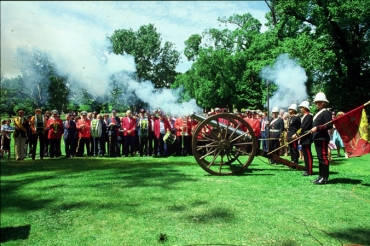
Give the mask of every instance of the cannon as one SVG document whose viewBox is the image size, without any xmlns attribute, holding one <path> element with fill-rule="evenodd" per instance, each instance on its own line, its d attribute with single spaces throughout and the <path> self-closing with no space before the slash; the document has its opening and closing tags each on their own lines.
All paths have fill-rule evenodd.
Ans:
<svg viewBox="0 0 370 246">
<path fill-rule="evenodd" d="M 193 133 L 192 146 L 192 151 L 195 159 L 202 169 L 212 175 L 236 175 L 244 173 L 252 162 L 255 156 L 260 156 L 281 164 L 285 165 L 298 170 L 303 170 L 306 168 L 290 161 L 282 158 L 272 153 L 268 153 L 260 149 L 252 127 L 242 118 L 230 113 L 222 113 L 206 117 L 193 113 L 191 117 L 199 122 Z"/>
</svg>

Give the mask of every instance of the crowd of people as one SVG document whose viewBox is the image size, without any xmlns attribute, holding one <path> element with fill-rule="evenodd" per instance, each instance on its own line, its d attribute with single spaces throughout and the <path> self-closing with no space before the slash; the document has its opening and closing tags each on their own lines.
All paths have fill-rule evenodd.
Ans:
<svg viewBox="0 0 370 246">
<path fill-rule="evenodd" d="M 193 134 L 198 122 L 187 115 L 183 117 L 172 117 L 159 110 L 152 112 L 147 112 L 143 109 L 133 114 L 129 109 L 124 116 L 119 117 L 116 110 L 112 110 L 110 114 L 83 111 L 78 114 L 72 112 L 65 114 L 65 120 L 61 120 L 58 110 L 46 111 L 44 115 L 42 109 L 36 109 L 35 114 L 25 117 L 23 108 L 16 111 L 18 115 L 13 121 L 13 128 L 10 119 L 2 122 L 1 131 L 1 156 L 11 156 L 10 143 L 12 134 L 14 134 L 15 160 L 21 161 L 28 157 L 35 160 L 37 148 L 40 160 L 45 157 L 56 158 L 62 156 L 61 144 L 64 140 L 64 148 L 65 158 L 98 156 L 117 157 L 148 156 L 161 157 L 173 155 L 178 156 L 192 155 L 192 142 Z M 290 105 L 287 112 L 276 107 L 272 109 L 272 117 L 267 117 L 267 113 L 260 110 L 247 110 L 243 113 L 235 112 L 239 117 L 244 119 L 252 128 L 260 146 L 264 151 L 278 155 L 290 156 L 291 161 L 297 165 L 301 158 L 305 164 L 306 169 L 303 175 L 308 176 L 313 174 L 313 162 L 310 144 L 314 143 L 319 162 L 319 177 L 312 182 L 316 184 L 325 184 L 329 177 L 329 163 L 331 159 L 331 149 L 337 149 L 340 156 L 340 149 L 344 149 L 343 143 L 331 122 L 336 113 L 326 109 L 327 100 L 325 94 L 320 92 L 316 96 L 314 101 L 318 110 L 314 117 L 310 112 L 310 106 L 308 101 L 304 101 L 298 106 L 294 103 Z M 206 114 L 205 117 L 225 112 L 225 109 L 215 108 L 215 110 Z M 337 117 L 344 113 L 339 111 Z M 276 164 L 272 159 L 270 164 Z M 203 136 L 193 136 L 198 138 Z"/>
</svg>

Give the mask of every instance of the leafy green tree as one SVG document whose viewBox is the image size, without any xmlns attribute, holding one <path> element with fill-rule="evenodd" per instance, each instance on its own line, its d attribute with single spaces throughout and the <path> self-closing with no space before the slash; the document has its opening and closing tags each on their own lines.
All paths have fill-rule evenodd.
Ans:
<svg viewBox="0 0 370 246">
<path fill-rule="evenodd" d="M 49 109 L 57 109 L 61 111 L 65 111 L 68 109 L 68 105 L 69 89 L 66 85 L 66 81 L 63 77 L 52 76 L 48 79 L 50 79 L 50 84 L 48 88 L 48 94 L 49 96 L 47 104 Z"/>
<path fill-rule="evenodd" d="M 307 41 L 310 38 L 315 41 L 315 45 L 311 40 L 309 43 L 313 48 L 313 50 L 304 50 L 302 44 L 296 48 L 300 50 L 302 61 L 306 59 L 313 64 L 311 72 L 313 81 L 312 89 L 325 91 L 332 105 L 341 110 L 347 111 L 366 102 L 370 96 L 370 84 L 368 80 L 370 73 L 369 59 L 370 55 L 369 41 L 370 25 L 370 5 L 365 1 L 357 0 L 353 1 L 349 0 L 324 1 L 320 0 L 305 0 L 303 1 L 268 1 L 273 6 L 274 12 L 271 16 L 275 16 L 276 26 L 281 37 L 291 36 L 291 33 L 296 33 L 296 37 L 305 33 Z M 291 30 L 287 35 L 287 30 Z M 291 45 L 295 42 L 291 40 Z M 317 92 L 312 90 L 313 94 Z"/>
<path fill-rule="evenodd" d="M 169 87 L 174 81 L 177 74 L 175 69 L 180 60 L 180 53 L 175 49 L 174 44 L 166 41 L 163 47 L 161 47 L 162 39 L 153 24 L 143 25 L 135 32 L 131 29 L 123 29 L 115 30 L 113 34 L 109 37 L 112 43 L 114 54 L 129 54 L 133 56 L 137 67 L 137 77 L 139 81 L 149 80 L 154 83 L 155 88 Z"/>
<path fill-rule="evenodd" d="M 185 41 L 185 54 L 189 60 L 195 60 L 190 71 L 177 77 L 174 87 L 184 85 L 185 90 L 191 90 L 190 95 L 194 96 L 199 104 L 203 107 L 207 108 L 219 106 L 223 106 L 228 107 L 231 112 L 234 107 L 240 109 L 243 107 L 262 107 L 263 102 L 261 82 L 258 69 L 261 65 L 257 66 L 253 61 L 257 60 L 255 55 L 250 54 L 252 48 L 255 40 L 261 35 L 260 30 L 261 24 L 248 13 L 243 15 L 234 15 L 228 18 L 218 19 L 223 24 L 231 24 L 237 27 L 233 30 L 225 29 L 221 30 L 213 28 L 205 31 L 202 38 L 196 34 L 192 35 L 189 39 Z M 263 61 L 263 65 L 267 65 Z"/>
<path fill-rule="evenodd" d="M 18 76 L 14 78 L 6 78 L 2 77 L 1 80 L 0 106 L 0 114 L 6 113 L 10 117 L 14 114 L 17 108 L 24 108 L 28 112 L 32 111 L 32 107 L 27 106 L 29 103 L 29 95 L 24 83 L 22 76 Z M 21 103 L 27 102 L 25 105 Z"/>
</svg>

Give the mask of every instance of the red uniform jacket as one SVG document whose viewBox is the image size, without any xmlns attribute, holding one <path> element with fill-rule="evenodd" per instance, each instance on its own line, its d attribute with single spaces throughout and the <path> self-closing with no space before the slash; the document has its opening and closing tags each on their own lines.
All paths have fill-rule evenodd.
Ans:
<svg viewBox="0 0 370 246">
<path fill-rule="evenodd" d="M 81 119 L 77 121 L 76 127 L 78 131 L 78 137 L 81 138 L 90 138 L 90 134 L 91 124 L 90 120 L 86 119 L 87 120 Z M 80 126 L 84 124 L 84 127 Z"/>
<path fill-rule="evenodd" d="M 52 117 L 50 119 L 49 117 L 47 124 L 47 128 L 49 128 L 48 135 L 48 139 L 59 139 L 61 138 L 63 133 L 64 133 L 64 128 L 63 123 L 61 119 L 57 119 Z"/>
<path fill-rule="evenodd" d="M 174 124 L 174 127 L 177 131 L 176 132 L 177 137 L 182 136 L 182 133 L 185 132 L 187 127 L 187 131 L 188 135 L 190 131 L 190 135 L 191 133 L 192 128 L 191 121 L 188 121 L 185 123 L 182 118 L 177 118 Z M 182 128 L 184 125 L 185 129 L 183 131 Z"/>
<path fill-rule="evenodd" d="M 154 132 L 157 138 L 161 137 L 160 136 L 160 121 L 161 120 L 157 119 L 154 124 Z M 164 118 L 163 117 L 165 132 L 170 131 L 171 127 L 169 122 L 168 119 Z"/>
<path fill-rule="evenodd" d="M 123 117 L 121 120 L 121 128 L 123 131 L 123 135 L 126 136 L 135 136 L 136 123 L 136 119 L 135 119 L 132 117 Z M 132 131 L 129 133 L 127 132 Z"/>
</svg>

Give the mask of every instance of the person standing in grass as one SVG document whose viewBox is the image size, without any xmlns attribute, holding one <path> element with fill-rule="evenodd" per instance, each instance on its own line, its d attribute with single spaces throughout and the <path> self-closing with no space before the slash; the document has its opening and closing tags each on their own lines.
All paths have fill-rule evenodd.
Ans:
<svg viewBox="0 0 370 246">
<path fill-rule="evenodd" d="M 300 144 L 302 149 L 303 159 L 305 163 L 305 168 L 306 168 L 305 172 L 302 173 L 303 176 L 308 176 L 312 175 L 313 161 L 312 153 L 311 151 L 312 135 L 313 134 L 309 133 L 312 128 L 313 117 L 310 113 L 310 109 L 309 102 L 307 101 L 303 101 L 299 106 L 300 111 L 303 116 L 302 115 L 301 122 L 301 126 L 297 133 L 292 136 L 293 139 L 302 135 L 306 135 L 299 139 Z"/>
<path fill-rule="evenodd" d="M 38 141 L 39 143 L 39 151 L 40 159 L 44 159 L 45 149 L 45 132 L 47 124 L 47 121 L 42 113 L 42 109 L 36 109 L 35 111 L 35 115 L 31 117 L 30 123 L 30 127 L 32 131 L 31 143 L 32 155 L 32 159 L 35 160 L 37 145 Z"/>
<path fill-rule="evenodd" d="M 273 107 L 272 112 L 272 119 L 269 123 L 269 136 L 270 138 L 269 151 L 274 154 L 278 155 L 280 153 L 276 153 L 276 149 L 279 148 L 279 144 L 282 140 L 282 136 L 284 129 L 284 122 L 282 118 L 277 115 L 279 115 L 279 111 L 277 107 Z M 271 160 L 269 164 L 276 164 L 275 161 Z"/>
<path fill-rule="evenodd" d="M 75 155 L 76 149 L 75 144 L 76 126 L 76 122 L 71 118 L 71 114 L 67 114 L 66 116 L 66 120 L 63 122 L 64 130 L 63 138 L 64 138 L 66 158 L 74 157 Z"/>
<path fill-rule="evenodd" d="M 52 114 L 47 123 L 47 128 L 49 128 L 48 134 L 48 138 L 50 143 L 50 158 L 58 157 L 60 156 L 59 152 L 60 148 L 61 137 L 64 129 L 63 128 L 63 124 L 62 120 L 58 117 L 58 113 L 59 114 L 57 110 L 52 110 L 51 114 Z"/>
<path fill-rule="evenodd" d="M 81 113 L 81 117 L 82 118 L 77 121 L 76 128 L 78 132 L 78 139 L 77 152 L 76 156 L 79 157 L 83 157 L 84 153 L 84 149 L 86 145 L 87 155 L 87 156 L 91 156 L 90 147 L 90 134 L 91 124 L 90 120 L 87 119 L 87 113 L 86 111 L 82 111 Z"/>
<path fill-rule="evenodd" d="M 1 140 L 1 145 L 3 154 L 8 154 L 8 159 L 10 159 L 11 152 L 10 148 L 11 138 L 11 133 L 14 132 L 13 127 L 10 126 L 11 120 L 9 119 L 7 120 L 6 120 L 4 125 L 1 126 L 1 131 L 2 135 Z"/>
<path fill-rule="evenodd" d="M 294 138 L 293 137 L 301 127 L 301 120 L 299 116 L 297 114 L 298 109 L 297 108 L 297 104 L 294 103 L 289 106 L 288 111 L 290 116 L 288 128 L 287 139 L 288 139 L 290 152 L 291 160 L 293 163 L 298 164 L 299 155 L 298 146 L 298 141 L 293 142 Z"/>
<path fill-rule="evenodd" d="M 316 179 L 312 181 L 315 184 L 322 185 L 328 183 L 329 173 L 328 145 L 329 144 L 330 138 L 328 131 L 333 128 L 332 117 L 330 111 L 325 108 L 327 103 L 330 103 L 327 99 L 325 94 L 321 92 L 316 94 L 314 101 L 316 106 L 319 111 L 318 111 L 313 118 L 313 128 L 310 130 L 313 134 L 313 139 L 319 162 L 319 175 Z"/>
<path fill-rule="evenodd" d="M 14 126 L 15 130 L 13 135 L 15 140 L 15 144 L 16 160 L 19 161 L 23 160 L 25 156 L 25 146 L 27 138 L 27 134 L 29 130 L 30 127 L 28 119 L 24 117 L 24 110 L 22 109 L 18 109 L 17 112 L 18 116 L 14 120 Z"/>
</svg>

